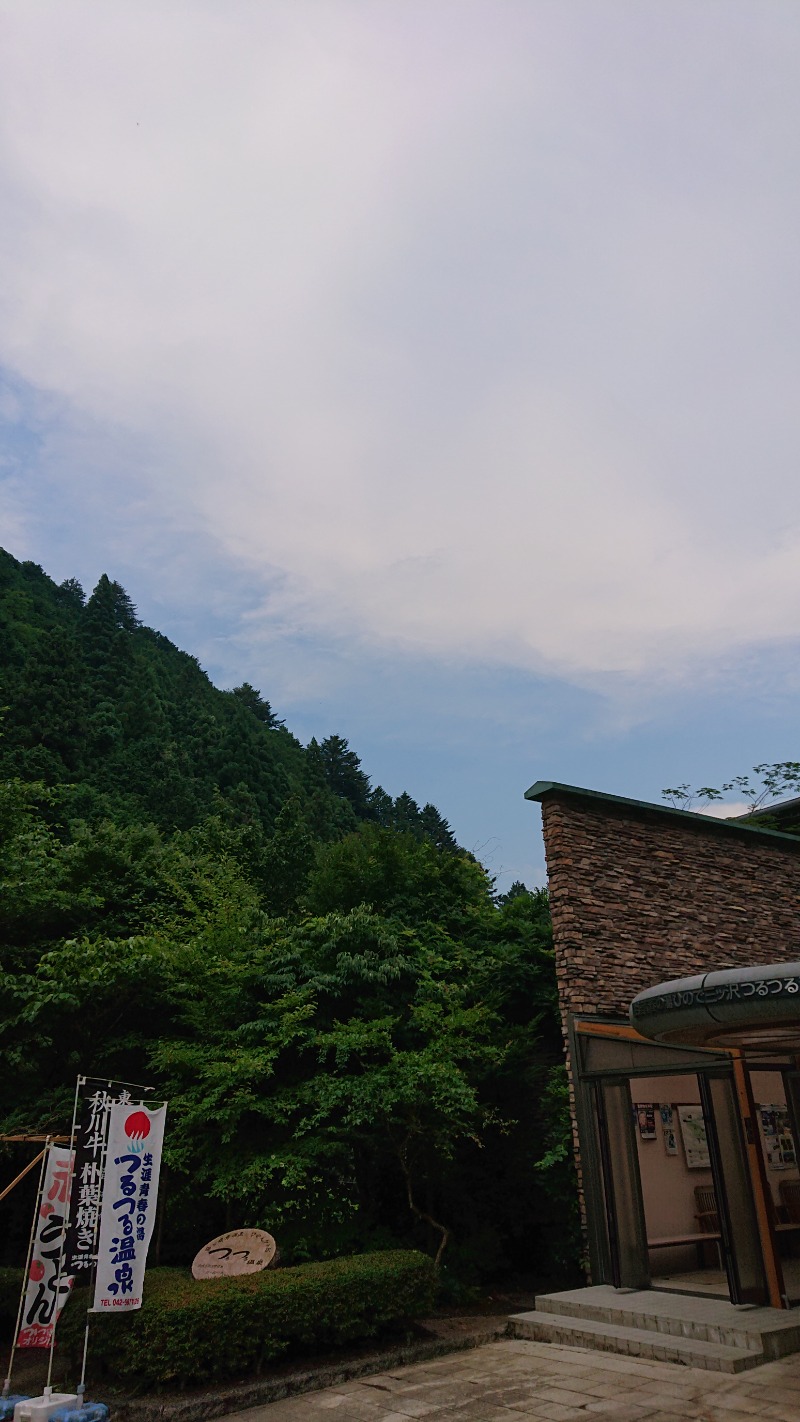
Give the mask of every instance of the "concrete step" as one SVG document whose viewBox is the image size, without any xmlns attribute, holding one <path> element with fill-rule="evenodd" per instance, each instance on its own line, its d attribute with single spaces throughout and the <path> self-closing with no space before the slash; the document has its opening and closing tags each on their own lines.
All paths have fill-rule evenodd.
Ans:
<svg viewBox="0 0 800 1422">
<path fill-rule="evenodd" d="M 517 1338 L 593 1349 L 681 1364 L 692 1367 L 735 1374 L 755 1367 L 765 1361 L 764 1354 L 749 1348 L 731 1347 L 708 1340 L 662 1333 L 652 1329 L 629 1327 L 584 1317 L 558 1315 L 548 1311 L 535 1310 L 510 1317 L 509 1323 L 511 1335 Z"/>
<path fill-rule="evenodd" d="M 800 1350 L 800 1311 L 783 1311 L 760 1307 L 735 1307 L 727 1300 L 661 1293 L 656 1290 L 630 1291 L 617 1290 L 607 1284 L 537 1296 L 535 1309 L 540 1313 L 610 1324 L 621 1327 L 717 1344 L 732 1349 L 746 1349 L 770 1360 Z"/>
</svg>

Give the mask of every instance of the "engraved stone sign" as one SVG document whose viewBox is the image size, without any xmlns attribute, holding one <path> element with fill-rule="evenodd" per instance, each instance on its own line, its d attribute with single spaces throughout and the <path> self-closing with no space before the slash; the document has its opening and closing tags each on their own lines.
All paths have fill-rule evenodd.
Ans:
<svg viewBox="0 0 800 1422">
<path fill-rule="evenodd" d="M 228 1232 L 212 1240 L 199 1251 L 192 1264 L 192 1274 L 195 1279 L 208 1279 L 253 1273 L 266 1269 L 276 1261 L 278 1251 L 274 1238 L 267 1232 L 256 1229 L 241 1229 Z"/>
</svg>

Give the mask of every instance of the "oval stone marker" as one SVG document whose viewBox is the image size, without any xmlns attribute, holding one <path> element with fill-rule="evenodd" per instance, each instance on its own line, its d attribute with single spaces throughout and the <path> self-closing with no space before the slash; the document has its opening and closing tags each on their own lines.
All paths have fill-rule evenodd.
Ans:
<svg viewBox="0 0 800 1422">
<path fill-rule="evenodd" d="M 228 1232 L 212 1240 L 199 1251 L 192 1264 L 192 1274 L 195 1279 L 206 1279 L 253 1273 L 266 1269 L 276 1258 L 277 1246 L 273 1237 L 267 1232 L 256 1229 L 241 1229 Z"/>
</svg>

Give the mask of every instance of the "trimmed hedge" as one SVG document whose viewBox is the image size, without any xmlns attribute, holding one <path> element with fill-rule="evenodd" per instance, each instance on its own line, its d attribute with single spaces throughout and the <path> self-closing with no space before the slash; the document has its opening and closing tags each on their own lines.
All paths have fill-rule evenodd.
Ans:
<svg viewBox="0 0 800 1422">
<path fill-rule="evenodd" d="M 142 1308 L 126 1317 L 91 1315 L 89 1358 L 94 1381 L 100 1372 L 143 1387 L 165 1385 L 182 1386 L 258 1371 L 290 1352 L 314 1352 L 372 1337 L 383 1329 L 406 1323 L 430 1310 L 437 1280 L 431 1258 L 415 1251 L 386 1251 L 281 1269 L 238 1278 L 196 1281 L 182 1269 L 152 1269 L 147 1274 Z M 59 1342 L 74 1364 L 81 1355 L 88 1291 L 78 1290 L 66 1307 L 58 1328 Z"/>
</svg>

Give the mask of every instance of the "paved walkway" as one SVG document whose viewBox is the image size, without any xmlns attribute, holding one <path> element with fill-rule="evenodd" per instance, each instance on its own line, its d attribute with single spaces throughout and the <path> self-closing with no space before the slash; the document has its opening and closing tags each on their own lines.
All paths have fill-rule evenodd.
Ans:
<svg viewBox="0 0 800 1422">
<path fill-rule="evenodd" d="M 605 1417 L 613 1422 L 745 1422 L 751 1418 L 789 1422 L 800 1422 L 800 1354 L 734 1376 L 619 1355 L 527 1341 L 504 1340 L 459 1353 L 229 1415 L 223 1422 L 406 1422 L 417 1417 L 439 1422 L 588 1422 Z"/>
</svg>

